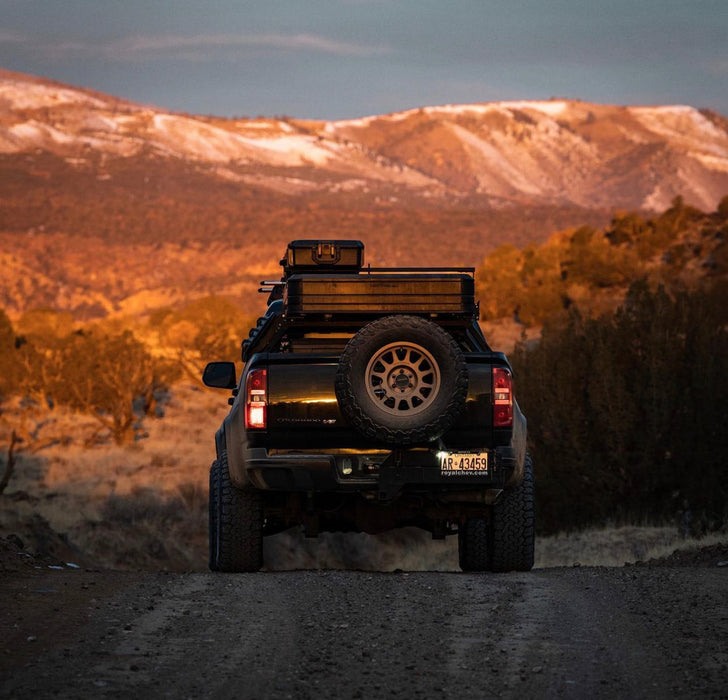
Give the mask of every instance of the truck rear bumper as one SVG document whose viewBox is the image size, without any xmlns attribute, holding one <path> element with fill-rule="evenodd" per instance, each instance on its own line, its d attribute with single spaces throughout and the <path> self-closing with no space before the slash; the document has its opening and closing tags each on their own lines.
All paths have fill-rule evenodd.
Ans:
<svg viewBox="0 0 728 700">
<path fill-rule="evenodd" d="M 516 467 L 516 456 L 512 447 L 500 447 L 478 453 L 488 455 L 487 468 L 474 471 L 442 471 L 440 463 L 440 455 L 435 450 L 395 450 L 390 453 L 382 453 L 373 459 L 371 453 L 342 453 L 276 452 L 259 447 L 246 450 L 245 459 L 246 481 L 257 489 L 288 492 L 336 492 L 341 493 L 372 492 L 380 500 L 392 500 L 402 491 L 473 491 L 501 489 L 507 484 Z"/>
</svg>

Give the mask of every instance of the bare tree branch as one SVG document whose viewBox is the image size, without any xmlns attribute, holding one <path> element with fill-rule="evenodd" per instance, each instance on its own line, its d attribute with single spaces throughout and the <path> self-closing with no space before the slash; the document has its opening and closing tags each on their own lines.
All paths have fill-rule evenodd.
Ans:
<svg viewBox="0 0 728 700">
<path fill-rule="evenodd" d="M 15 446 L 22 440 L 16 431 L 12 429 L 9 447 L 7 452 L 7 456 L 2 478 L 0 480 L 0 494 L 2 494 L 7 486 L 14 470 L 15 462 Z"/>
</svg>

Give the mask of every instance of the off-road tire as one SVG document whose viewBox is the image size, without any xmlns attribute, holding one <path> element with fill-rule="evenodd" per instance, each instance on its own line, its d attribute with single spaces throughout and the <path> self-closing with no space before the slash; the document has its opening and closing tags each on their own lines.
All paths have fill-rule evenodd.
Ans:
<svg viewBox="0 0 728 700">
<path fill-rule="evenodd" d="M 532 462 L 530 456 L 526 454 L 523 479 L 519 486 L 513 489 L 504 491 L 497 502 L 493 505 L 490 527 L 490 570 L 494 572 L 523 571 L 530 571 L 534 563 L 534 529 L 535 525 L 534 508 L 534 479 Z"/>
<path fill-rule="evenodd" d="M 219 463 L 216 459 L 210 467 L 209 484 L 209 569 L 217 572 L 218 568 L 217 560 L 218 556 L 217 521 L 220 474 L 220 468 Z"/>
<path fill-rule="evenodd" d="M 490 570 L 490 563 L 488 543 L 489 532 L 488 521 L 484 518 L 468 518 L 461 527 L 458 533 L 458 545 L 459 565 L 463 572 L 481 572 Z"/>
<path fill-rule="evenodd" d="M 402 315 L 379 318 L 361 328 L 348 343 L 341 356 L 336 376 L 335 387 L 339 406 L 347 421 L 361 434 L 371 440 L 381 443 L 403 446 L 434 441 L 453 426 L 464 406 L 468 387 L 467 367 L 462 352 L 450 334 L 434 323 L 418 317 Z M 388 407 L 373 398 L 377 391 L 392 391 L 391 387 L 383 382 L 379 387 L 372 387 L 372 376 L 376 374 L 376 358 L 386 355 L 388 345 L 395 351 L 400 343 L 406 350 L 403 365 L 413 378 L 412 389 L 402 388 L 403 400 Z M 398 360 L 386 360 L 388 369 L 380 371 L 384 375 L 389 370 L 394 377 Z M 416 396 L 418 379 L 422 388 L 429 382 L 430 393 Z M 430 359 L 435 379 L 429 379 L 427 367 Z M 419 349 L 426 358 L 425 365 L 416 359 Z"/>
<path fill-rule="evenodd" d="M 219 479 L 216 515 L 217 549 L 216 570 L 224 572 L 249 572 L 258 571 L 263 563 L 263 505 L 261 493 L 253 491 L 244 491 L 235 487 L 230 480 L 227 458 L 227 454 L 224 450 L 219 457 Z"/>
</svg>

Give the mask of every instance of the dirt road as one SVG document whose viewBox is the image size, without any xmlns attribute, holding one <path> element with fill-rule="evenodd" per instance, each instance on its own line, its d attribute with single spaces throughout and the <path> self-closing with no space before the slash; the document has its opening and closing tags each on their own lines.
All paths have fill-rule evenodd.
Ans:
<svg viewBox="0 0 728 700">
<path fill-rule="evenodd" d="M 241 575 L 175 574 L 30 570 L 1 578 L 2 614 L 0 621 L 0 696 L 11 698 L 145 697 L 286 698 L 442 698 L 530 697 L 603 698 L 728 697 L 728 568 L 625 568 L 544 569 L 527 574 L 479 575 L 448 573 L 283 572 Z"/>
</svg>

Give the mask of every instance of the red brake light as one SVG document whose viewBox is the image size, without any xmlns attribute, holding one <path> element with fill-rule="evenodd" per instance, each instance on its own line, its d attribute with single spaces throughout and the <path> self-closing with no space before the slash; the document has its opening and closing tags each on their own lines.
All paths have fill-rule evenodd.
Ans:
<svg viewBox="0 0 728 700">
<path fill-rule="evenodd" d="M 247 376 L 245 388 L 245 425 L 246 429 L 265 429 L 267 425 L 267 370 L 263 369 L 257 369 L 251 371 Z"/>
<path fill-rule="evenodd" d="M 494 427 L 511 427 L 513 423 L 513 404 L 512 377 L 510 372 L 504 368 L 493 368 L 493 423 Z"/>
</svg>

